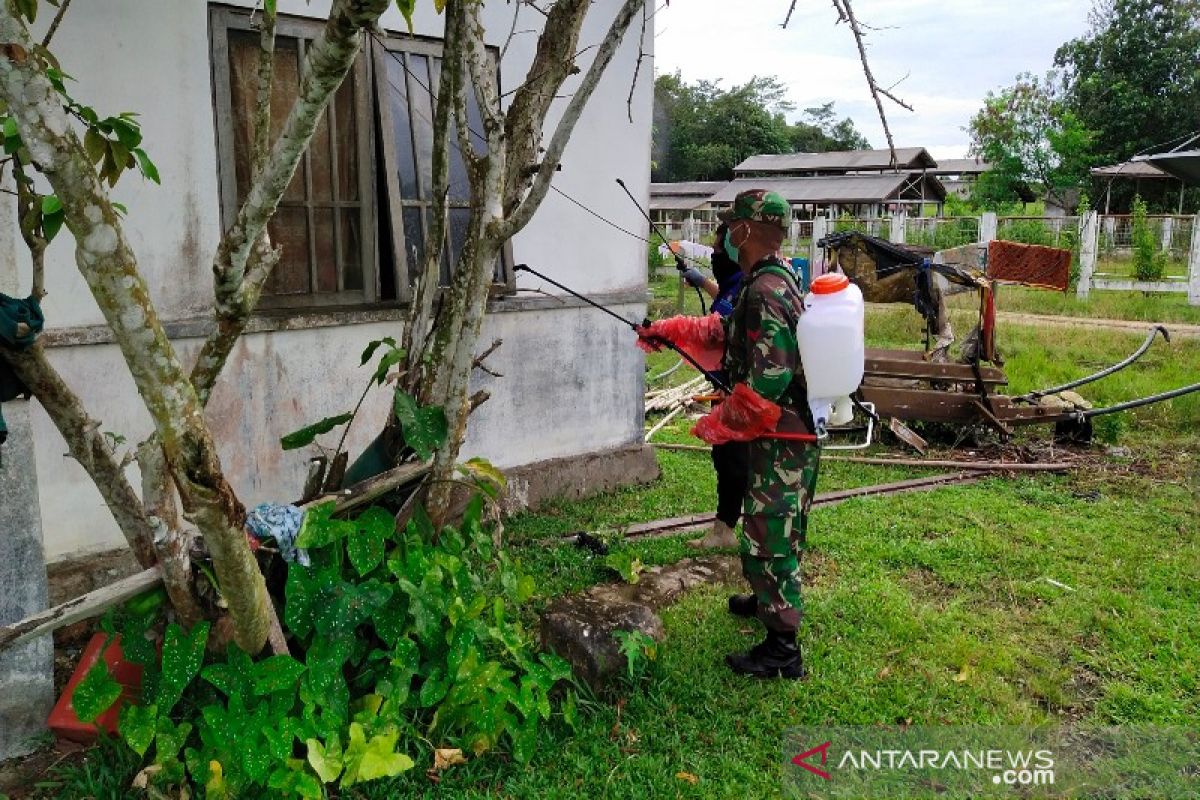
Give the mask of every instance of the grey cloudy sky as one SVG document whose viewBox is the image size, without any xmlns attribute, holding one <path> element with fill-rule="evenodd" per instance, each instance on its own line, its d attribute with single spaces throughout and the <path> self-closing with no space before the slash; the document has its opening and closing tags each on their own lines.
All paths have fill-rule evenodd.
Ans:
<svg viewBox="0 0 1200 800">
<path fill-rule="evenodd" d="M 924 146 L 937 158 L 966 156 L 969 138 L 963 129 L 988 91 L 1010 84 L 1019 72 L 1042 73 L 1052 66 L 1053 53 L 1061 43 L 1085 33 L 1090 0 L 854 0 L 854 11 L 860 20 L 881 29 L 867 32 L 868 56 L 877 81 L 885 87 L 911 73 L 894 91 L 916 109 L 912 113 L 885 101 L 885 109 L 897 146 Z M 887 144 L 862 72 L 853 38 L 846 25 L 835 25 L 836 14 L 829 0 L 799 0 L 787 30 L 779 28 L 790 0 L 677 0 L 655 15 L 655 68 L 660 73 L 680 71 L 687 81 L 719 79 L 726 88 L 744 82 L 754 75 L 776 75 L 786 83 L 797 110 L 833 100 L 839 117 L 850 116 L 875 148 Z"/>
</svg>

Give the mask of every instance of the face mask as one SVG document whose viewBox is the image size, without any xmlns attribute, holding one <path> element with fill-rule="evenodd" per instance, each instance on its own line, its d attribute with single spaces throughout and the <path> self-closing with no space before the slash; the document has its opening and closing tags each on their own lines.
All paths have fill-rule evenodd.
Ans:
<svg viewBox="0 0 1200 800">
<path fill-rule="evenodd" d="M 735 262 L 739 262 L 739 248 L 732 243 L 731 230 L 727 230 L 725 236 L 724 245 L 725 243 L 725 249 L 729 257 Z"/>
</svg>

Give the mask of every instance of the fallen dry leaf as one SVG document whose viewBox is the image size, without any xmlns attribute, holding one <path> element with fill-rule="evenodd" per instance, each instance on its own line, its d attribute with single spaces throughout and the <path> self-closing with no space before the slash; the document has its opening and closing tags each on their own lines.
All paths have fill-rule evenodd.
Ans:
<svg viewBox="0 0 1200 800">
<path fill-rule="evenodd" d="M 693 785 L 698 784 L 699 780 L 698 776 L 688 772 L 682 771 L 678 771 L 675 776 L 676 778 L 687 782 Z"/>
<path fill-rule="evenodd" d="M 461 750 L 457 748 L 439 748 L 434 750 L 434 760 L 433 769 L 436 771 L 441 771 L 453 766 L 467 763 L 466 759 Z"/>
<path fill-rule="evenodd" d="M 131 784 L 132 788 L 144 790 L 148 788 L 149 780 L 163 769 L 161 764 L 154 764 L 144 768 L 135 775 Z"/>
<path fill-rule="evenodd" d="M 879 679 L 883 679 L 889 676 L 891 671 L 890 666 L 885 666 L 878 672 L 877 677 Z"/>
<path fill-rule="evenodd" d="M 970 665 L 964 665 L 958 673 L 954 676 L 952 680 L 959 683 L 966 681 L 969 677 L 972 671 Z"/>
</svg>

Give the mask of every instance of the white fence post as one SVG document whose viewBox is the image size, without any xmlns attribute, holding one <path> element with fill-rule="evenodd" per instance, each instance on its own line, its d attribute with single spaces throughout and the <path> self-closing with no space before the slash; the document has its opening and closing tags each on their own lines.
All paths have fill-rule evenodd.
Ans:
<svg viewBox="0 0 1200 800">
<path fill-rule="evenodd" d="M 996 212 L 984 212 L 980 218 L 979 227 L 979 234 L 980 242 L 985 243 L 995 240 L 998 228 L 998 218 Z"/>
<path fill-rule="evenodd" d="M 1087 211 L 1083 220 L 1080 262 L 1080 273 L 1077 285 L 1077 298 L 1082 299 L 1087 299 L 1091 287 L 1092 277 L 1095 267 L 1097 254 L 1098 224 L 1098 215 L 1096 211 Z"/>
<path fill-rule="evenodd" d="M 1164 253 L 1170 254 L 1172 241 L 1174 218 L 1170 216 L 1163 217 L 1160 243 L 1161 249 Z"/>
<path fill-rule="evenodd" d="M 894 212 L 891 218 L 889 229 L 889 238 L 892 243 L 897 244 L 906 244 L 906 227 L 907 215 L 905 211 L 901 209 Z"/>
<path fill-rule="evenodd" d="M 798 253 L 798 248 L 800 236 L 800 220 L 794 217 L 790 220 L 789 231 L 789 253 L 794 254 Z"/>
<path fill-rule="evenodd" d="M 828 219 L 823 216 L 818 216 L 813 219 L 812 228 L 812 236 L 810 246 L 810 276 L 814 278 L 824 273 L 824 251 L 817 243 L 828 234 Z"/>
<path fill-rule="evenodd" d="M 695 219 L 690 215 L 683 221 L 681 238 L 686 241 L 696 241 L 695 234 Z"/>
<path fill-rule="evenodd" d="M 1188 305 L 1200 306 L 1200 214 L 1192 219 L 1192 234 L 1189 252 L 1188 269 Z"/>
</svg>

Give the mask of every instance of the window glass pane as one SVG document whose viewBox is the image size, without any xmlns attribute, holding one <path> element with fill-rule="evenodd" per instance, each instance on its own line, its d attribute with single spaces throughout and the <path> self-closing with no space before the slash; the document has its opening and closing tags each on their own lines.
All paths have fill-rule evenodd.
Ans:
<svg viewBox="0 0 1200 800">
<path fill-rule="evenodd" d="M 339 211 L 341 259 L 344 271 L 344 289 L 351 290 L 361 290 L 363 286 L 363 268 L 361 252 L 361 213 L 358 209 L 346 210 Z"/>
<path fill-rule="evenodd" d="M 268 227 L 272 243 L 282 248 L 281 260 L 274 269 L 265 289 L 266 293 L 275 295 L 304 294 L 310 291 L 308 231 L 306 210 L 301 207 L 284 207 L 280 206 Z"/>
<path fill-rule="evenodd" d="M 410 207 L 403 210 L 403 223 L 405 242 L 405 254 L 408 261 L 410 284 L 415 281 L 421 270 L 425 254 L 424 245 L 425 238 L 420 208 Z"/>
<path fill-rule="evenodd" d="M 388 52 L 385 56 L 387 79 L 387 93 L 393 124 L 393 133 L 397 156 L 401 193 L 404 198 L 417 198 L 416 162 L 414 153 L 408 102 L 407 77 L 403 64 L 404 54 Z"/>
<path fill-rule="evenodd" d="M 314 213 L 315 235 L 315 245 L 317 284 L 316 292 L 337 292 L 337 270 L 334 231 L 335 218 L 333 209 L 316 209 Z"/>
<path fill-rule="evenodd" d="M 411 120 L 417 162 L 421 199 L 430 199 L 431 193 L 433 124 L 432 97 L 429 89 L 431 82 L 428 57 L 421 55 L 410 55 L 408 59 Z"/>
<path fill-rule="evenodd" d="M 233 115 L 235 169 L 239 206 L 248 190 L 252 168 L 253 138 L 253 120 L 257 99 L 257 63 L 260 38 L 256 32 L 229 30 L 229 44 L 231 104 Z M 299 81 L 299 43 L 295 37 L 277 36 L 275 45 L 274 78 L 272 83 L 271 118 L 271 141 L 276 140 L 298 93 Z M 289 201 L 304 201 L 305 166 L 302 162 L 282 199 Z"/>
<path fill-rule="evenodd" d="M 338 131 L 334 142 L 337 150 L 338 184 L 337 198 L 344 201 L 359 200 L 359 182 L 357 148 L 358 143 L 357 112 L 355 104 L 355 93 L 356 71 L 351 69 L 334 98 Z"/>
<path fill-rule="evenodd" d="M 310 143 L 307 156 L 312 170 L 312 198 L 318 201 L 327 202 L 333 199 L 331 153 L 331 139 L 329 131 L 329 113 L 328 108 L 320 119 Z"/>
</svg>

